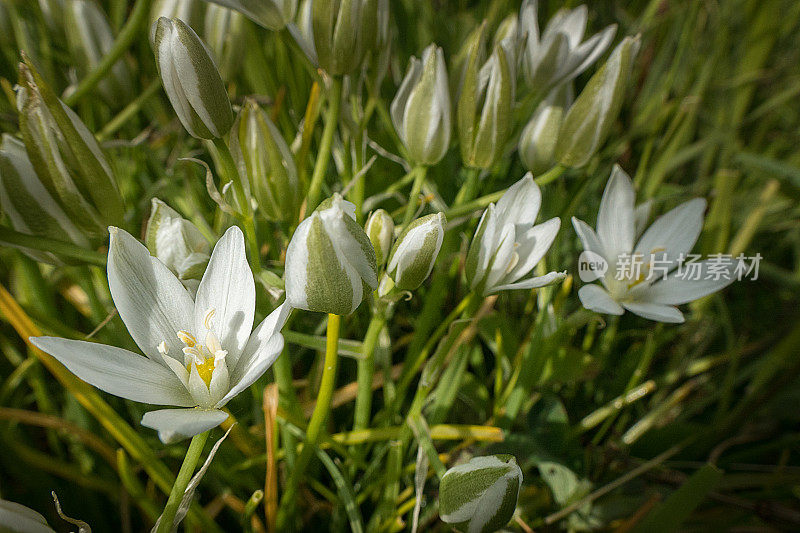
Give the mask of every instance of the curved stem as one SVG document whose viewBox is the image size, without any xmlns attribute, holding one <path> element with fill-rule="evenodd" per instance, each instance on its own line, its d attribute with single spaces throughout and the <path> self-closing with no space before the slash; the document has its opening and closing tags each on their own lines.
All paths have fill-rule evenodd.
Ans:
<svg viewBox="0 0 800 533">
<path fill-rule="evenodd" d="M 184 494 L 187 486 L 194 472 L 205 444 L 210 433 L 210 430 L 197 435 L 193 437 L 190 444 L 181 467 L 171 491 L 166 505 L 160 518 L 156 533 L 165 533 L 173 531 L 173 523 L 175 516 Z"/>
<path fill-rule="evenodd" d="M 155 94 L 161 86 L 161 79 L 156 76 L 138 97 L 132 101 L 103 127 L 101 131 L 96 134 L 97 140 L 102 141 L 106 139 L 112 135 L 139 111 L 145 102 Z"/>
<path fill-rule="evenodd" d="M 296 463 L 282 498 L 277 523 L 277 531 L 284 531 L 289 530 L 289 509 L 293 506 L 299 486 L 305 471 L 315 453 L 315 449 L 322 429 L 326 421 L 331 408 L 331 402 L 334 390 L 338 360 L 338 346 L 341 316 L 329 313 L 327 327 L 327 339 L 323 373 L 315 408 L 308 425 L 304 444 Z"/>
<path fill-rule="evenodd" d="M 330 92 L 328 96 L 328 108 L 325 119 L 325 125 L 311 180 L 307 197 L 307 203 L 305 211 L 308 214 L 312 213 L 319 203 L 324 177 L 328 167 L 333 139 L 338 124 L 340 109 L 342 84 L 341 79 L 334 77 L 331 82 Z"/>
<path fill-rule="evenodd" d="M 100 81 L 106 76 L 121 57 L 140 35 L 140 27 L 147 22 L 152 0 L 137 0 L 131 13 L 130 17 L 120 32 L 112 46 L 93 71 L 80 82 L 73 92 L 66 96 L 63 100 L 66 105 L 71 107 L 77 103 L 97 86 Z"/>
<path fill-rule="evenodd" d="M 403 228 L 405 229 L 411 221 L 416 211 L 419 197 L 427 172 L 427 167 L 423 166 L 418 166 L 411 172 L 415 173 L 413 185 L 411 190 L 402 224 Z"/>
</svg>

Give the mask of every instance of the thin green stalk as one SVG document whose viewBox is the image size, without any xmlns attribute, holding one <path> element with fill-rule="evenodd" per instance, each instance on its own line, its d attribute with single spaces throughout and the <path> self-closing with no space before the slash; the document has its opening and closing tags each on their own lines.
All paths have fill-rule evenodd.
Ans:
<svg viewBox="0 0 800 533">
<path fill-rule="evenodd" d="M 158 90 L 161 86 L 161 78 L 155 77 L 140 95 L 132 101 L 121 111 L 104 126 L 100 132 L 96 134 L 97 140 L 101 142 L 107 139 L 138 112 L 142 107 L 145 102 L 155 95 Z"/>
<path fill-rule="evenodd" d="M 467 174 L 466 180 L 457 194 L 454 202 L 454 206 L 459 206 L 472 200 L 478 192 L 480 180 L 479 180 L 481 169 L 472 167 L 463 169 Z"/>
<path fill-rule="evenodd" d="M 375 366 L 374 355 L 380 333 L 386 323 L 385 312 L 381 309 L 377 309 L 373 315 L 363 342 L 362 353 L 363 358 L 358 360 L 357 373 L 357 393 L 355 403 L 355 409 L 353 430 L 358 431 L 369 427 L 372 404 L 372 384 Z"/>
<path fill-rule="evenodd" d="M 242 212 L 240 215 L 240 221 L 243 227 L 249 250 L 251 267 L 256 275 L 261 271 L 260 261 L 259 246 L 254 221 L 252 209 L 243 187 L 237 168 L 227 144 L 223 138 L 214 138 L 213 143 L 216 148 L 223 168 L 222 171 L 224 176 L 228 182 L 232 182 L 237 203 Z"/>
<path fill-rule="evenodd" d="M 290 529 L 289 524 L 290 515 L 289 510 L 294 504 L 299 486 L 306 469 L 315 453 L 316 446 L 331 408 L 331 402 L 335 386 L 336 375 L 338 360 L 338 346 L 341 316 L 329 313 L 327 328 L 327 341 L 323 373 L 316 405 L 307 428 L 305 441 L 280 503 L 277 521 L 277 531 L 285 531 Z"/>
<path fill-rule="evenodd" d="M 27 248 L 52 253 L 67 258 L 74 259 L 98 266 L 105 267 L 106 263 L 106 255 L 102 253 L 91 250 L 87 250 L 71 243 L 43 237 L 30 235 L 18 232 L 6 227 L 0 227 L 0 244 L 20 248 Z"/>
<path fill-rule="evenodd" d="M 175 516 L 188 484 L 191 479 L 201 455 L 205 444 L 211 431 L 209 430 L 194 436 L 191 441 L 183 462 L 171 491 L 166 505 L 160 519 L 156 533 L 167 533 L 174 530 L 173 523 Z"/>
<path fill-rule="evenodd" d="M 134 6 L 129 19 L 123 27 L 111 48 L 92 72 L 78 84 L 74 91 L 64 98 L 64 103 L 68 106 L 73 106 L 94 89 L 101 80 L 106 77 L 112 68 L 128 49 L 141 35 L 140 29 L 147 23 L 152 0 L 137 0 Z"/>
<path fill-rule="evenodd" d="M 338 123 L 340 110 L 342 83 L 340 78 L 334 77 L 331 81 L 330 92 L 328 96 L 328 109 L 325 118 L 325 125 L 311 180 L 307 197 L 306 212 L 308 214 L 312 213 L 319 203 L 325 174 L 327 169 L 331 153 L 333 139 Z"/>
<path fill-rule="evenodd" d="M 419 197 L 427 172 L 427 167 L 419 165 L 411 172 L 414 172 L 414 182 L 411 190 L 402 224 L 404 229 L 411 221 L 416 211 Z"/>
</svg>

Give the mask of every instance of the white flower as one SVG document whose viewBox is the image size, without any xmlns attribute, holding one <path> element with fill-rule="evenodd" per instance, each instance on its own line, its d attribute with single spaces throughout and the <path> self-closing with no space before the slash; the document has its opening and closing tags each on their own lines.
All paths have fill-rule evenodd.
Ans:
<svg viewBox="0 0 800 533">
<path fill-rule="evenodd" d="M 672 323 L 682 323 L 685 316 L 674 306 L 695 300 L 724 288 L 733 281 L 733 262 L 723 266 L 723 271 L 716 274 L 711 273 L 711 261 L 696 262 L 697 269 L 680 269 L 678 264 L 691 251 L 701 232 L 706 201 L 698 197 L 681 204 L 657 219 L 641 234 L 649 209 L 649 203 L 634 209 L 635 193 L 631 180 L 621 168 L 615 165 L 600 204 L 597 220 L 597 233 L 584 222 L 573 217 L 573 224 L 586 252 L 600 258 L 604 268 L 597 273 L 603 286 L 595 284 L 585 285 L 579 290 L 579 297 L 584 307 L 595 312 L 621 315 L 627 310 L 650 320 Z"/>
<path fill-rule="evenodd" d="M 21 504 L 5 500 L 0 499 L 0 526 L 2 526 L 2 531 L 6 531 L 12 533 L 55 533 L 55 530 L 49 527 L 45 518 L 39 513 Z"/>
<path fill-rule="evenodd" d="M 484 213 L 471 243 L 466 262 L 466 272 L 471 288 L 487 295 L 504 290 L 540 288 L 565 278 L 565 273 L 551 272 L 543 276 L 525 278 L 542 259 L 552 244 L 560 227 L 560 219 L 556 217 L 538 225 L 534 225 L 541 203 L 541 191 L 528 172 L 524 177 L 509 188 L 496 205 L 491 203 Z"/>
<path fill-rule="evenodd" d="M 616 24 L 610 25 L 581 43 L 585 34 L 587 19 L 587 8 L 585 4 L 571 10 L 561 9 L 550 20 L 541 35 L 539 29 L 537 0 L 526 0 L 522 6 L 520 14 L 520 37 L 525 40 L 522 62 L 523 72 L 527 83 L 532 87 L 543 92 L 575 78 L 595 62 L 609 46 L 616 32 Z"/>
<path fill-rule="evenodd" d="M 285 304 L 276 309 L 253 330 L 255 303 L 255 282 L 246 259 L 244 238 L 238 227 L 231 227 L 216 245 L 194 300 L 173 273 L 130 234 L 112 226 L 108 260 L 109 289 L 120 316 L 145 357 L 120 348 L 95 343 L 51 337 L 30 338 L 33 344 L 56 358 L 78 377 L 104 391 L 124 398 L 149 404 L 177 406 L 183 408 L 152 411 L 143 415 L 142 424 L 157 430 L 164 442 L 198 434 L 221 424 L 228 416 L 221 409 L 230 399 L 249 386 L 269 368 L 282 350 L 284 337 L 279 333 L 291 308 Z"/>
<path fill-rule="evenodd" d="M 365 296 L 378 286 L 376 259 L 373 246 L 363 229 L 355 221 L 355 205 L 343 199 L 338 193 L 331 198 L 323 201 L 314 213 L 300 224 L 293 235 L 286 252 L 285 273 L 286 302 L 295 308 L 344 315 L 352 313 L 360 304 Z"/>
</svg>

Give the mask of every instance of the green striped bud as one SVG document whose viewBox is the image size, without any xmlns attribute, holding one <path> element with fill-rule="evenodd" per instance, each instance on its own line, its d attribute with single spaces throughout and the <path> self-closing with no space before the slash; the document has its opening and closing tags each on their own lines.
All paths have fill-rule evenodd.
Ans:
<svg viewBox="0 0 800 533">
<path fill-rule="evenodd" d="M 452 126 L 451 109 L 447 72 L 442 49 L 432 44 L 424 50 L 421 61 L 412 56 L 407 73 L 391 105 L 391 114 L 394 125 L 407 150 L 409 156 L 416 164 L 433 165 L 440 161 L 449 147 Z"/>
<path fill-rule="evenodd" d="M 341 315 L 351 314 L 378 284 L 375 253 L 372 244 L 364 231 L 355 220 L 355 206 L 337 194 L 320 204 L 314 213 L 300 224 L 292 237 L 286 253 L 285 278 L 286 301 L 295 308 Z"/>
<path fill-rule="evenodd" d="M 401 290 L 415 290 L 426 280 L 432 270 L 443 242 L 446 219 L 443 212 L 422 217 L 409 224 L 394 246 L 387 265 L 387 273 L 394 281 L 397 288 Z"/>
<path fill-rule="evenodd" d="M 244 46 L 245 41 L 243 33 L 246 20 L 244 16 L 238 12 L 215 4 L 207 6 L 204 22 L 204 38 L 216 61 L 222 80 L 230 80 L 235 74 L 242 63 L 245 51 Z"/>
<path fill-rule="evenodd" d="M 210 258 L 211 247 L 208 241 L 196 226 L 162 201 L 154 197 L 152 201 L 151 213 L 145 229 L 145 243 L 151 254 L 161 260 L 181 281 L 185 287 L 195 293 Z"/>
<path fill-rule="evenodd" d="M 297 10 L 297 0 L 206 0 L 209 2 L 237 11 L 258 24 L 270 30 L 277 31 L 283 29 L 288 23 L 292 21 Z"/>
<path fill-rule="evenodd" d="M 439 494 L 439 510 L 441 519 L 463 533 L 490 533 L 503 528 L 511 519 L 515 511 L 523 477 L 514 457 L 509 455 L 493 455 L 473 458 L 469 462 L 449 469 L 441 480 Z"/>
<path fill-rule="evenodd" d="M 571 91 L 571 84 L 565 84 L 558 89 L 554 89 L 545 101 L 541 102 L 528 123 L 523 129 L 518 147 L 520 157 L 525 167 L 535 175 L 544 173 L 555 165 L 555 148 L 565 112 L 572 100 Z"/>
<path fill-rule="evenodd" d="M 85 248 L 90 248 L 90 241 L 70 219 L 38 177 L 21 141 L 7 134 L 3 134 L 0 146 L 0 206 L 7 215 L 12 226 L 17 232 L 69 242 Z M 37 261 L 59 263 L 52 254 L 29 250 L 25 251 Z"/>
<path fill-rule="evenodd" d="M 94 2 L 87 0 L 68 0 L 64 8 L 66 38 L 70 55 L 70 63 L 75 66 L 78 76 L 84 78 L 95 69 L 114 44 L 115 39 L 107 17 Z M 118 60 L 108 74 L 98 85 L 98 90 L 105 101 L 113 105 L 117 105 L 130 99 L 132 92 L 132 77 L 125 60 Z"/>
<path fill-rule="evenodd" d="M 341 75 L 351 73 L 361 65 L 367 48 L 374 46 L 377 28 L 377 0 L 329 0 L 313 2 L 311 6 L 313 41 L 319 66 L 331 75 Z"/>
<path fill-rule="evenodd" d="M 485 169 L 491 167 L 503 153 L 511 131 L 515 80 L 503 45 L 497 45 L 488 61 L 479 68 L 478 59 L 480 55 L 477 51 L 473 52 L 467 64 L 457 112 L 462 159 L 466 166 Z M 479 42 L 475 48 L 481 47 Z"/>
<path fill-rule="evenodd" d="M 373 246 L 376 256 L 376 264 L 379 269 L 383 266 L 388 258 L 389 252 L 391 248 L 394 236 L 394 222 L 390 215 L 384 209 L 379 209 L 370 214 L 365 226 L 365 231 Z"/>
<path fill-rule="evenodd" d="M 124 207 L 122 198 L 109 164 L 93 135 L 74 112 L 63 104 L 24 56 L 26 63 L 20 64 L 20 84 L 17 90 L 17 103 L 20 120 L 20 129 L 28 156 L 40 181 L 72 222 L 93 243 L 105 240 L 108 226 L 120 223 L 124 214 Z"/>
<path fill-rule="evenodd" d="M 257 204 L 261 214 L 268 220 L 285 221 L 296 220 L 300 201 L 298 175 L 293 154 L 277 128 L 264 110 L 260 108 L 256 102 L 248 99 L 237 118 L 231 137 L 231 151 L 239 169 L 240 176 L 246 176 L 245 190 L 250 192 Z"/>
<path fill-rule="evenodd" d="M 605 140 L 620 111 L 632 68 L 633 62 L 639 48 L 640 41 L 638 37 L 627 37 L 616 47 L 605 64 L 594 74 L 567 113 L 562 124 L 555 149 L 555 157 L 560 164 L 570 167 L 580 167 L 587 164 Z"/>
<path fill-rule="evenodd" d="M 164 89 L 179 119 L 190 135 L 203 139 L 221 138 L 229 132 L 233 123 L 233 115 L 228 95 L 217 67 L 208 49 L 195 32 L 185 23 L 179 19 L 169 19 L 162 16 L 156 23 L 154 46 L 156 62 Z"/>
</svg>

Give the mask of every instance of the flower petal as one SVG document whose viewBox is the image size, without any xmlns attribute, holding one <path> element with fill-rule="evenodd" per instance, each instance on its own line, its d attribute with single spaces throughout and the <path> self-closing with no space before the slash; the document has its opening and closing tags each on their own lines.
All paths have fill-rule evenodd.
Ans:
<svg viewBox="0 0 800 533">
<path fill-rule="evenodd" d="M 578 295 L 584 308 L 594 312 L 618 315 L 622 315 L 624 312 L 623 308 L 601 287 L 595 284 L 583 285 L 579 290 Z"/>
<path fill-rule="evenodd" d="M 716 270 L 715 261 L 708 260 L 694 263 L 699 268 L 694 276 L 688 269 L 679 274 L 674 272 L 661 281 L 656 282 L 637 295 L 637 300 L 641 300 L 663 304 L 678 305 L 693 301 L 723 289 L 735 280 L 735 262 L 721 266 L 721 270 Z"/>
<path fill-rule="evenodd" d="M 544 287 L 553 284 L 562 280 L 566 277 L 566 272 L 556 272 L 554 271 L 547 274 L 508 284 L 495 287 L 491 289 L 490 293 L 496 293 L 503 290 L 526 289 L 531 289 Z"/>
<path fill-rule="evenodd" d="M 55 530 L 49 527 L 45 519 L 42 515 L 35 511 L 18 503 L 5 500 L 0 500 L 0 524 L 4 527 L 3 531 L 26 533 L 55 533 Z"/>
<path fill-rule="evenodd" d="M 625 172 L 619 166 L 615 165 L 601 201 L 597 219 L 597 234 L 607 253 L 606 257 L 612 267 L 616 263 L 619 255 L 630 253 L 633 248 L 635 233 L 634 211 L 635 195 L 632 182 Z"/>
<path fill-rule="evenodd" d="M 541 205 L 541 191 L 533 179 L 532 175 L 529 171 L 524 177 L 509 187 L 497 203 L 495 212 L 501 224 L 511 223 L 523 230 L 534 224 Z"/>
<path fill-rule="evenodd" d="M 668 323 L 682 323 L 685 319 L 682 313 L 676 308 L 672 306 L 657 303 L 641 302 L 623 302 L 623 306 L 628 310 L 637 315 L 650 320 Z"/>
<path fill-rule="evenodd" d="M 201 343 L 208 330 L 205 325 L 206 314 L 211 309 L 215 310 L 211 323 L 212 329 L 217 336 L 223 349 L 228 350 L 228 356 L 234 359 L 238 357 L 245 345 L 252 331 L 255 307 L 255 290 L 254 279 L 246 258 L 244 237 L 239 227 L 231 226 L 215 246 L 205 273 L 198 288 L 194 311 L 194 329 Z"/>
<path fill-rule="evenodd" d="M 219 425 L 228 418 L 228 414 L 222 411 L 214 409 L 209 410 L 193 408 L 191 409 L 167 409 L 152 411 L 145 413 L 141 422 L 143 426 L 158 430 L 160 439 L 165 443 L 170 443 L 202 433 Z"/>
<path fill-rule="evenodd" d="M 262 351 L 268 342 L 275 337 L 281 337 L 280 332 L 293 309 L 289 303 L 283 303 L 269 314 L 254 330 L 243 350 L 241 355 L 238 359 L 227 358 L 227 363 L 230 370 L 230 383 L 234 386 L 241 380 L 243 375 L 247 372 L 247 368 L 252 364 L 252 358 L 257 354 Z"/>
<path fill-rule="evenodd" d="M 157 405 L 192 406 L 195 402 L 177 376 L 164 365 L 124 349 L 90 342 L 51 337 L 31 337 L 30 341 L 38 348 L 53 356 L 63 364 L 76 376 L 90 384 L 108 393 L 130 400 Z"/>
<path fill-rule="evenodd" d="M 651 254 L 656 254 L 657 258 L 666 260 L 674 265 L 682 254 L 690 252 L 697 240 L 702 229 L 704 212 L 706 207 L 706 200 L 697 198 L 681 204 L 660 217 L 645 231 L 636 246 L 635 254 L 643 254 L 645 263 L 649 261 Z"/>
<path fill-rule="evenodd" d="M 607 259 L 605 249 L 599 238 L 593 229 L 583 221 L 572 216 L 572 221 L 573 225 L 585 251 L 590 251 L 599 255 Z"/>
<path fill-rule="evenodd" d="M 516 251 L 519 257 L 518 263 L 511 271 L 506 279 L 510 282 L 514 282 L 526 275 L 540 262 L 551 246 L 560 228 L 561 222 L 559 218 L 555 217 L 541 224 L 534 226 L 521 235 L 517 234 L 519 245 Z"/>
<path fill-rule="evenodd" d="M 235 383 L 224 397 L 217 403 L 216 407 L 220 408 L 245 389 L 251 385 L 268 370 L 281 353 L 284 345 L 283 335 L 277 334 L 270 338 L 265 342 L 259 344 L 258 349 L 251 354 L 246 352 L 241 359 L 237 377 L 238 381 L 232 381 Z"/>
<path fill-rule="evenodd" d="M 126 231 L 113 227 L 109 227 L 110 241 L 107 267 L 110 292 L 119 314 L 131 335 L 144 354 L 161 365 L 162 359 L 157 347 L 162 341 L 166 343 L 169 355 L 182 361 L 182 344 L 176 336 L 178 330 L 192 330 L 191 310 L 193 306 L 192 298 L 180 282 L 161 261 L 151 256 L 147 249 Z"/>
</svg>

